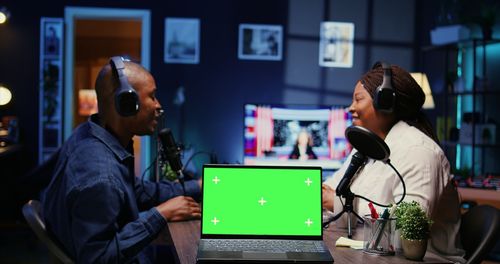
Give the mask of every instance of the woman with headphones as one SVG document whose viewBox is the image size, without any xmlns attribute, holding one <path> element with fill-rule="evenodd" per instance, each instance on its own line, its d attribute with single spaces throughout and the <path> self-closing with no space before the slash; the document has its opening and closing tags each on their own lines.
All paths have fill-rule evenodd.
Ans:
<svg viewBox="0 0 500 264">
<path fill-rule="evenodd" d="M 439 144 L 430 124 L 421 110 L 426 97 L 421 88 L 407 71 L 397 66 L 381 62 L 377 62 L 370 71 L 364 74 L 356 84 L 349 111 L 352 115 L 354 125 L 363 127 L 370 130 L 383 139 L 390 149 L 390 161 L 403 177 L 406 187 L 405 201 L 417 201 L 434 222 L 431 232 L 430 249 L 441 255 L 462 256 L 463 252 L 460 248 L 458 236 L 460 218 L 458 194 L 451 180 L 449 163 Z M 403 195 L 402 183 L 392 168 L 381 161 L 368 159 L 351 182 L 351 191 L 381 204 L 395 204 Z M 335 195 L 335 189 L 345 173 L 355 149 L 351 154 L 341 168 L 323 184 L 323 207 L 335 213 L 341 212 L 343 208 L 341 198 Z M 353 203 L 355 212 L 360 215 L 371 214 L 367 201 L 355 198 Z M 336 223 L 341 226 L 346 224 L 345 213 Z M 381 212 L 383 208 L 376 208 Z"/>
</svg>

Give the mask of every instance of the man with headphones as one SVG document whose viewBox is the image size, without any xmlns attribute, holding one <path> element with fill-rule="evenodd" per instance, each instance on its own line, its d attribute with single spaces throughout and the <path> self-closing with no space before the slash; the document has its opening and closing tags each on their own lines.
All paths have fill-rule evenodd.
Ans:
<svg viewBox="0 0 500 264">
<path fill-rule="evenodd" d="M 155 80 L 149 72 L 138 64 L 124 60 L 120 57 L 112 57 L 109 64 L 102 68 L 96 80 L 96 89 L 99 113 L 91 116 L 90 120 L 76 128 L 73 134 L 65 143 L 61 149 L 53 177 L 42 198 L 43 210 L 47 228 L 63 246 L 69 256 L 79 263 L 151 263 L 151 258 L 145 249 L 157 236 L 166 225 L 167 221 L 185 220 L 200 217 L 200 206 L 190 197 L 200 193 L 200 182 L 191 181 L 185 183 L 186 196 L 182 196 L 183 191 L 180 184 L 167 182 L 154 183 L 137 179 L 134 174 L 133 135 L 151 135 L 155 130 L 162 111 L 160 103 L 155 96 L 156 88 Z"/>
<path fill-rule="evenodd" d="M 364 74 L 356 84 L 349 111 L 352 115 L 353 125 L 360 126 L 370 130 L 383 139 L 390 149 L 390 161 L 402 176 L 406 185 L 405 201 L 417 201 L 431 217 L 434 222 L 431 232 L 431 249 L 441 255 L 456 256 L 463 256 L 463 251 L 459 249 L 458 234 L 460 219 L 459 201 L 457 192 L 451 180 L 449 163 L 438 143 L 434 131 L 421 110 L 425 97 L 421 88 L 407 71 L 398 66 L 378 61 L 369 72 Z M 352 192 L 381 204 L 395 204 L 403 196 L 403 186 L 396 173 L 382 161 L 369 159 L 353 178 L 350 187 Z M 323 208 L 338 213 L 343 209 L 341 198 L 335 195 L 335 190 L 350 163 L 352 155 L 357 150 L 353 150 L 340 169 L 323 184 Z M 353 203 L 355 212 L 361 215 L 371 214 L 367 201 L 355 198 Z M 338 226 L 347 225 L 345 214 L 337 222 Z M 377 211 L 382 212 L 383 208 L 378 207 Z"/>
</svg>

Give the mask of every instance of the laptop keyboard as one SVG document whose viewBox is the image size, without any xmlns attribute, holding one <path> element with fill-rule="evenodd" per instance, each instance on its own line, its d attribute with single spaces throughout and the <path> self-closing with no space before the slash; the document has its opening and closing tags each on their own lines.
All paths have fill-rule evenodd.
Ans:
<svg viewBox="0 0 500 264">
<path fill-rule="evenodd" d="M 327 250 L 323 245 L 322 241 L 298 240 L 272 240 L 264 239 L 266 240 L 256 239 L 203 239 L 204 243 L 202 245 L 202 249 L 208 251 L 212 250 L 221 251 L 240 251 L 263 252 L 275 253 L 294 252 L 324 252 Z"/>
</svg>

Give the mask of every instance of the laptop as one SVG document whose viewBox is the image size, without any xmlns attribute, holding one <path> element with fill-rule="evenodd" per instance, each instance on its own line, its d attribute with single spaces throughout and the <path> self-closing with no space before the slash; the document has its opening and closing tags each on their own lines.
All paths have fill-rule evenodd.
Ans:
<svg viewBox="0 0 500 264">
<path fill-rule="evenodd" d="M 297 262 L 318 263 L 333 263 L 333 258 L 322 239 L 322 210 L 321 181 L 322 169 L 318 167 L 276 166 L 220 165 L 203 165 L 203 176 L 201 236 L 197 254 L 197 263 L 216 263 L 220 262 L 233 263 L 238 262 L 293 263 Z"/>
</svg>

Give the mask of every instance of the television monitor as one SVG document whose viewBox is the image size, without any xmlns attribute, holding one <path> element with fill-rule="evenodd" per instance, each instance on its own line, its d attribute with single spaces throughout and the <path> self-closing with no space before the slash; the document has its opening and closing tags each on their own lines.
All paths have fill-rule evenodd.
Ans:
<svg viewBox="0 0 500 264">
<path fill-rule="evenodd" d="M 344 133 L 346 128 L 352 124 L 351 116 L 344 106 L 306 106 L 302 105 L 296 106 L 288 106 L 253 104 L 245 104 L 244 131 L 244 164 L 253 165 L 279 165 L 320 166 L 325 170 L 335 170 L 339 168 L 350 152 L 352 148 L 345 137 Z"/>
</svg>

